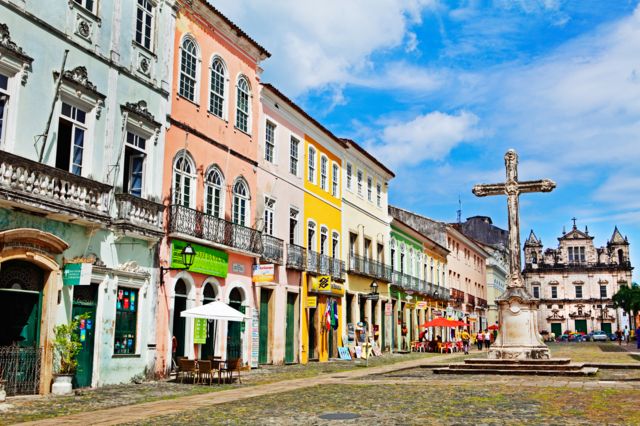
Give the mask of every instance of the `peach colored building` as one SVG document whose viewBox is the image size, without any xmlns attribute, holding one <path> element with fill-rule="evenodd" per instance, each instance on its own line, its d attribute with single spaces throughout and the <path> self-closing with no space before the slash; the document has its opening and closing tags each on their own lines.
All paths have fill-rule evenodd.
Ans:
<svg viewBox="0 0 640 426">
<path fill-rule="evenodd" d="M 487 328 L 487 289 L 486 260 L 490 255 L 481 245 L 465 235 L 456 228 L 457 225 L 447 225 L 447 246 L 449 253 L 447 257 L 448 269 L 448 282 L 451 289 L 451 296 L 448 315 L 465 321 L 471 324 L 470 331 L 475 332 Z"/>
<path fill-rule="evenodd" d="M 159 294 L 157 317 L 157 371 L 164 374 L 171 369 L 171 357 L 220 355 L 223 359 L 242 358 L 244 364 L 256 365 L 257 359 L 254 330 L 257 326 L 256 294 L 252 282 L 252 268 L 262 251 L 261 233 L 256 229 L 257 169 L 259 114 L 259 63 L 270 54 L 205 0 L 179 0 L 174 45 L 175 57 L 173 68 L 172 107 L 166 139 L 163 184 L 163 201 L 166 206 L 166 234 L 160 249 L 160 262 L 163 267 L 182 268 L 180 251 L 188 243 L 196 250 L 195 263 L 187 270 L 172 270 L 163 273 Z M 221 300 L 248 315 L 244 323 L 209 322 L 201 323 L 180 317 L 180 311 L 216 300 Z M 196 333 L 194 327 L 200 330 L 206 327 L 206 334 Z"/>
</svg>

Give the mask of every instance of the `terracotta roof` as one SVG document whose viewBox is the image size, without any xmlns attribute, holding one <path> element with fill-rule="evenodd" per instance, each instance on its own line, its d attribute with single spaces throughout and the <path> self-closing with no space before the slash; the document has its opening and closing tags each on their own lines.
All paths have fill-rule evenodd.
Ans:
<svg viewBox="0 0 640 426">
<path fill-rule="evenodd" d="M 394 178 L 395 176 L 394 172 L 388 168 L 381 162 L 366 150 L 353 140 L 345 138 L 341 139 L 352 146 L 377 165 Z"/>
<path fill-rule="evenodd" d="M 281 92 L 271 84 L 267 83 L 262 83 L 262 86 L 270 91 L 281 99 L 285 102 L 291 107 L 316 126 L 324 133 L 333 140 L 337 143 L 344 148 L 348 148 L 347 143 L 333 134 L 333 133 L 311 116 L 299 106 Z"/>
<path fill-rule="evenodd" d="M 242 29 L 223 14 L 216 8 L 210 4 L 208 0 L 196 0 L 200 3 L 206 6 L 210 10 L 221 18 L 240 36 L 247 39 L 252 44 L 263 54 L 267 57 L 267 58 L 271 56 L 271 53 L 258 43 L 246 33 Z"/>
</svg>

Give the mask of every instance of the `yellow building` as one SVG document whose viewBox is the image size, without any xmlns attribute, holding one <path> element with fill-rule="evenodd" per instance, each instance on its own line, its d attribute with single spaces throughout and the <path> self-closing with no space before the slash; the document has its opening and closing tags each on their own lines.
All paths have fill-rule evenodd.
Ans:
<svg viewBox="0 0 640 426">
<path fill-rule="evenodd" d="M 345 264 L 341 257 L 341 217 L 342 211 L 341 190 L 341 169 L 340 150 L 345 148 L 344 142 L 334 136 L 315 122 L 311 122 L 304 143 L 305 150 L 304 175 L 304 224 L 305 228 L 304 243 L 307 248 L 305 272 L 302 279 L 303 311 L 301 315 L 301 362 L 305 363 L 311 360 L 327 361 L 331 357 L 338 357 L 338 347 L 342 345 L 342 301 Z"/>
</svg>

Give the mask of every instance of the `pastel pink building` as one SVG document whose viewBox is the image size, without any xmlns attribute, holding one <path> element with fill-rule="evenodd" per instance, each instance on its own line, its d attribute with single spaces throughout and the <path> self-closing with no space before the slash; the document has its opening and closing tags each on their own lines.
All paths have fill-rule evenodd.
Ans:
<svg viewBox="0 0 640 426">
<path fill-rule="evenodd" d="M 165 271 L 159 291 L 157 317 L 157 371 L 164 374 L 171 370 L 171 358 L 220 356 L 224 359 L 242 358 L 244 364 L 257 364 L 257 354 L 252 353 L 252 332 L 257 325 L 256 295 L 252 281 L 252 267 L 262 255 L 262 244 L 256 212 L 259 111 L 259 63 L 269 57 L 269 53 L 213 7 L 204 0 L 179 0 L 174 44 L 175 58 L 173 67 L 172 106 L 166 139 L 163 184 L 163 197 L 166 208 L 166 235 L 160 249 L 160 262 L 163 267 L 183 268 L 180 252 L 189 243 L 196 251 L 195 261 L 189 270 Z M 244 323 L 206 322 L 206 336 L 195 331 L 195 320 L 181 317 L 182 311 L 214 300 L 220 300 L 245 313 L 247 317 Z"/>
</svg>

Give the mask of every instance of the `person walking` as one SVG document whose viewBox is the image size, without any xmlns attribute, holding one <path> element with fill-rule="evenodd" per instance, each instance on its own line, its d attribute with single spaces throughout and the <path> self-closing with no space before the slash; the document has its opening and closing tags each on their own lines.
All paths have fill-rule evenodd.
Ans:
<svg viewBox="0 0 640 426">
<path fill-rule="evenodd" d="M 629 343 L 629 330 L 628 326 L 625 326 L 623 333 L 624 340 L 626 345 L 630 344 Z"/>
<path fill-rule="evenodd" d="M 469 352 L 469 345 L 471 336 L 469 334 L 466 330 L 463 330 L 460 336 L 462 340 L 463 345 L 463 349 L 466 356 Z"/>
<path fill-rule="evenodd" d="M 621 345 L 623 335 L 622 331 L 618 328 L 615 334 L 616 334 L 616 337 L 619 344 L 620 347 Z"/>
<path fill-rule="evenodd" d="M 485 329 L 484 338 L 484 344 L 486 349 L 488 350 L 490 349 L 491 341 L 491 334 L 489 330 L 487 329 Z"/>
<path fill-rule="evenodd" d="M 482 331 L 481 330 L 477 332 L 476 336 L 476 340 L 477 346 L 479 351 L 481 351 L 483 347 L 484 336 Z"/>
<path fill-rule="evenodd" d="M 637 343 L 637 349 L 640 349 L 640 326 L 639 324 L 636 330 L 635 335 Z"/>
</svg>

